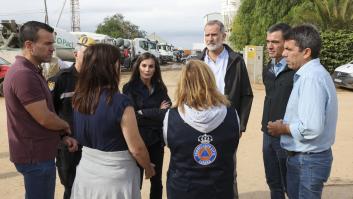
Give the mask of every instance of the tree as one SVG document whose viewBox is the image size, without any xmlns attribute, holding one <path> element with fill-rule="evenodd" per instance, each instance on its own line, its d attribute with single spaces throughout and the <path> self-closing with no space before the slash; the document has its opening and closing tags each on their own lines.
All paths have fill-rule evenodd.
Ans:
<svg viewBox="0 0 353 199">
<path fill-rule="evenodd" d="M 353 60 L 353 31 L 345 30 L 337 30 L 333 31 L 331 30 L 327 30 L 321 33 L 322 43 L 322 48 L 320 57 L 320 61 L 325 67 L 329 72 L 333 72 L 335 68 L 339 66 L 347 63 Z"/>
<path fill-rule="evenodd" d="M 283 19 L 283 21 L 293 26 L 294 26 L 307 23 L 312 24 L 320 28 L 324 25 L 322 25 L 322 20 L 317 11 L 316 8 L 315 4 L 310 0 L 303 0 L 302 3 L 295 6 L 291 8 L 291 9 L 288 13 Z"/>
<path fill-rule="evenodd" d="M 230 38 L 231 43 L 236 49 L 241 50 L 244 46 L 249 44 L 258 45 L 264 45 L 265 41 L 266 31 L 270 26 L 278 22 L 283 21 L 283 17 L 286 16 L 292 7 L 300 3 L 300 0 L 273 0 L 269 1 L 259 0 L 242 0 L 242 3 L 236 16 L 235 17 Z"/>
<path fill-rule="evenodd" d="M 135 25 L 130 22 L 126 20 L 124 20 L 124 16 L 120 14 L 116 14 L 110 17 L 106 17 L 102 23 L 98 25 L 97 30 L 96 28 L 96 33 L 105 34 L 110 36 L 114 38 L 123 38 L 130 39 L 140 37 L 144 37 L 146 36 L 146 32 L 142 30 L 139 30 L 139 26 Z"/>
<path fill-rule="evenodd" d="M 353 0 L 272 0 L 268 1 L 260 0 L 242 0 L 241 5 L 237 14 L 234 19 L 230 40 L 233 47 L 238 50 L 242 50 L 245 45 L 265 45 L 266 31 L 271 25 L 281 22 L 285 22 L 293 26 L 308 23 L 315 25 L 320 30 L 321 34 L 323 47 L 320 59 L 328 71 L 332 72 L 336 67 L 352 59 L 352 53 L 353 45 L 352 41 L 353 35 Z"/>
<path fill-rule="evenodd" d="M 250 44 L 251 39 L 250 35 L 251 27 L 250 23 L 252 23 L 253 19 L 254 8 L 256 4 L 256 0 L 245 0 L 247 1 L 242 1 L 242 3 L 232 25 L 232 31 L 229 39 L 232 45 L 235 49 L 241 50 L 245 45 Z M 244 24 L 248 24 L 249 25 L 244 25 Z"/>
<path fill-rule="evenodd" d="M 353 28 L 353 0 L 311 0 L 316 6 L 318 14 L 320 17 L 322 21 L 322 29 L 325 30 L 333 30 L 348 29 L 352 30 Z"/>
</svg>

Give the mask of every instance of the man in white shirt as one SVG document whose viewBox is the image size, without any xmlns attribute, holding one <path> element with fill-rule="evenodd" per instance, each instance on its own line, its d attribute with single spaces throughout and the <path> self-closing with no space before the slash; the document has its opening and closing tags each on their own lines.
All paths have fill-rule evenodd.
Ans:
<svg viewBox="0 0 353 199">
<path fill-rule="evenodd" d="M 226 36 L 225 29 L 223 23 L 217 20 L 211 20 L 204 26 L 204 41 L 206 46 L 200 59 L 209 65 L 215 76 L 218 89 L 222 93 L 230 100 L 232 108 L 236 109 L 240 120 L 240 137 L 244 131 L 245 132 L 247 123 L 252 105 L 253 95 L 245 63 L 241 54 L 235 52 L 227 45 L 223 43 Z M 234 186 L 235 198 L 238 198 L 236 175 L 236 153 L 234 159 L 235 166 L 234 177 Z"/>
</svg>

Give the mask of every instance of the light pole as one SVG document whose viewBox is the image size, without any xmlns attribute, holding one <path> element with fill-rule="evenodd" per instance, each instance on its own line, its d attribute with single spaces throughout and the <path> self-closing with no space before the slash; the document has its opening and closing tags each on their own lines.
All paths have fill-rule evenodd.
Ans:
<svg viewBox="0 0 353 199">
<path fill-rule="evenodd" d="M 49 25 L 48 14 L 47 5 L 46 0 L 44 0 L 45 10 L 45 23 Z"/>
</svg>

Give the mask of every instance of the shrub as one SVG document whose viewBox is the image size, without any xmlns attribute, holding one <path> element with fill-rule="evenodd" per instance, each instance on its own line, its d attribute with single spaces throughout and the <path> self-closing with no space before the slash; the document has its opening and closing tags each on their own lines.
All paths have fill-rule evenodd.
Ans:
<svg viewBox="0 0 353 199">
<path fill-rule="evenodd" d="M 347 63 L 353 60 L 353 31 L 343 30 L 339 30 L 337 31 L 327 31 L 321 32 L 322 44 L 322 48 L 320 58 L 321 63 L 324 65 L 327 70 L 331 73 L 339 66 Z"/>
</svg>

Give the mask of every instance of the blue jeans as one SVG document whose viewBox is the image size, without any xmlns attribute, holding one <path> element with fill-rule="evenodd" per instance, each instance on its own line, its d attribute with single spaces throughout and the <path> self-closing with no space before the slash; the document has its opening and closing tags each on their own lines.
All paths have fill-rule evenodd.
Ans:
<svg viewBox="0 0 353 199">
<path fill-rule="evenodd" d="M 54 199 L 55 188 L 56 172 L 55 164 L 54 160 L 45 161 L 36 163 L 20 164 L 15 163 L 15 166 L 18 172 L 20 172 L 24 176 L 25 194 L 25 199 Z"/>
<path fill-rule="evenodd" d="M 288 156 L 287 167 L 287 175 L 288 195 L 290 199 L 320 199 L 321 197 L 324 182 L 326 182 L 330 174 L 333 158 L 331 149 L 319 153 L 303 154 L 299 154 L 292 156 Z"/>
<path fill-rule="evenodd" d="M 268 185 L 271 193 L 271 199 L 285 199 L 286 185 L 286 175 L 287 169 L 286 165 L 287 157 L 286 151 L 280 146 L 280 138 L 271 136 L 266 133 L 263 133 L 263 157 L 266 179 Z"/>
</svg>

